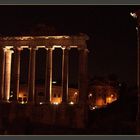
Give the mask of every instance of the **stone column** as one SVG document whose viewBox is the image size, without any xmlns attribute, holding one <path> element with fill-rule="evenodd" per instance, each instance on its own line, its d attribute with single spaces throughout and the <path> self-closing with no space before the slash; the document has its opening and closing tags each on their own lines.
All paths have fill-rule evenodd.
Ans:
<svg viewBox="0 0 140 140">
<path fill-rule="evenodd" d="M 16 47 L 14 51 L 14 69 L 13 73 L 14 71 L 13 80 L 13 92 L 14 96 L 13 94 L 13 100 L 16 101 L 18 100 L 19 89 L 20 75 L 20 57 L 21 51 L 22 49 L 18 47 Z"/>
<path fill-rule="evenodd" d="M 45 87 L 46 101 L 48 103 L 50 103 L 52 94 L 52 60 L 53 48 L 47 48 L 46 51 L 47 52 L 46 55 L 46 72 Z"/>
<path fill-rule="evenodd" d="M 7 102 L 9 100 L 10 94 L 10 87 L 11 73 L 11 67 L 12 55 L 13 51 L 9 49 L 11 48 L 9 47 L 7 48 L 5 48 L 5 74 L 4 81 L 5 79 L 4 84 L 4 96 L 3 100 Z"/>
<path fill-rule="evenodd" d="M 5 63 L 5 53 L 4 48 L 1 47 L 0 50 L 0 103 L 3 99 L 4 95 L 4 77 Z"/>
<path fill-rule="evenodd" d="M 38 49 L 34 48 L 29 48 L 30 50 L 29 66 L 28 79 L 29 77 L 28 82 L 28 103 L 34 103 L 35 99 L 35 69 L 36 55 L 36 50 Z"/>
<path fill-rule="evenodd" d="M 87 90 L 88 86 L 87 88 L 88 84 L 88 79 L 87 75 L 88 75 L 87 67 L 89 66 L 87 66 L 88 60 L 87 62 L 88 56 L 88 50 L 86 49 L 79 49 L 79 75 L 78 80 L 79 80 L 78 84 L 79 92 L 79 102 L 86 102 L 87 91 L 88 89 Z"/>
<path fill-rule="evenodd" d="M 88 50 L 86 49 L 81 49 L 83 48 L 79 49 L 79 75 L 78 79 L 79 81 L 78 85 L 79 91 L 79 98 L 78 105 L 79 109 L 78 107 L 76 112 L 77 116 L 76 114 L 77 118 L 75 119 L 79 121 L 76 121 L 77 125 L 77 127 L 84 128 L 86 126 L 88 118 L 88 108 L 87 104 L 88 88 L 88 79 L 87 74 L 88 76 L 87 66 L 88 60 L 87 62 L 88 54 Z M 79 118 L 78 119 L 79 113 L 81 117 Z"/>
<path fill-rule="evenodd" d="M 69 50 L 65 48 L 63 48 L 62 64 L 62 103 L 66 103 L 68 99 L 68 69 L 69 61 L 68 56 Z"/>
</svg>

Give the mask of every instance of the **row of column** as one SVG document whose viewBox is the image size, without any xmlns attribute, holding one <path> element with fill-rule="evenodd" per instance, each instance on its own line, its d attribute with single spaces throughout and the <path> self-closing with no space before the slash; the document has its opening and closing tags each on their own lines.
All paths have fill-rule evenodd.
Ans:
<svg viewBox="0 0 140 140">
<path fill-rule="evenodd" d="M 8 48 L 4 47 L 6 48 L 1 48 L 1 67 L 0 78 L 1 76 L 0 83 L 0 101 L 7 101 L 9 100 L 10 92 L 10 87 L 11 67 L 12 55 L 13 51 L 10 47 Z M 79 49 L 79 95 L 79 99 L 81 102 L 86 99 L 87 87 L 87 56 L 88 50 L 86 49 Z M 35 61 L 37 48 L 35 47 L 31 47 L 33 48 L 29 48 L 30 52 L 29 64 L 28 85 L 28 103 L 34 103 L 35 101 L 35 67 L 36 63 Z M 47 52 L 46 59 L 46 73 L 45 86 L 46 102 L 50 102 L 51 101 L 52 89 L 52 58 L 53 48 L 46 48 Z M 68 71 L 69 53 L 69 49 L 65 48 L 62 48 L 63 52 L 62 61 L 62 102 L 67 102 L 68 92 Z M 22 48 L 21 47 L 17 47 L 15 48 L 14 49 L 14 56 L 15 54 L 14 61 L 14 77 L 13 82 L 14 80 L 13 87 L 13 97 L 14 101 L 17 101 L 19 92 L 20 69 L 20 56 Z"/>
</svg>

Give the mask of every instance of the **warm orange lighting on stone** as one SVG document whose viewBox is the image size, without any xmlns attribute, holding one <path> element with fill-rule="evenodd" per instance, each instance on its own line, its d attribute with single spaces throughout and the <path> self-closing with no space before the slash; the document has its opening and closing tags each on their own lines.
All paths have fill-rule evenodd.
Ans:
<svg viewBox="0 0 140 140">
<path fill-rule="evenodd" d="M 5 82 L 4 89 L 5 93 L 4 98 L 5 101 L 8 101 L 10 97 L 10 86 L 11 82 L 10 84 L 11 76 L 11 67 L 12 55 L 13 51 L 9 49 L 13 48 L 11 47 L 13 46 L 5 46 L 5 50 L 4 48 L 5 52 L 5 61 L 6 59 L 5 64 L 5 80 L 4 78 Z"/>
<path fill-rule="evenodd" d="M 79 100 L 81 100 L 79 94 L 83 94 L 83 90 L 84 92 L 85 88 L 83 85 L 79 90 L 74 88 L 69 88 L 68 83 L 69 68 L 68 66 L 69 50 L 72 48 L 77 48 L 80 55 L 79 56 L 79 60 L 81 60 L 81 58 L 86 61 L 80 62 L 79 69 L 82 74 L 83 81 L 79 79 L 79 84 L 84 84 L 85 83 L 86 75 L 83 73 L 87 73 L 82 69 L 87 69 L 87 66 L 85 62 L 87 61 L 87 47 L 86 42 L 89 38 L 86 34 L 81 33 L 77 36 L 67 36 L 65 35 L 59 36 L 10 36 L 0 37 L 1 46 L 3 46 L 3 52 L 6 57 L 2 57 L 5 59 L 3 63 L 3 67 L 5 70 L 3 75 L 4 79 L 4 88 L 1 88 L 1 91 L 4 91 L 4 96 L 3 100 L 8 101 L 10 96 L 10 86 L 11 70 L 12 54 L 14 51 L 14 56 L 15 70 L 13 76 L 16 81 L 14 82 L 15 86 L 13 86 L 14 96 L 13 100 L 17 100 L 21 103 L 22 101 L 26 102 L 26 101 L 30 102 L 34 104 L 36 102 L 40 104 L 47 102 L 48 103 L 60 104 L 62 101 L 68 103 L 73 104 L 78 103 Z M 47 76 L 45 79 L 45 92 L 43 91 L 39 91 L 43 94 L 41 95 L 34 96 L 34 95 L 40 93 L 38 92 L 34 92 L 36 91 L 35 82 L 35 65 L 36 59 L 35 61 L 36 51 L 40 48 L 45 48 L 46 54 L 47 52 L 46 58 L 47 62 L 46 68 L 46 72 L 45 72 Z M 53 63 L 53 52 L 56 48 L 61 48 L 63 53 L 62 58 L 62 83 L 61 87 L 55 89 L 52 85 L 52 83 L 54 84 L 57 82 L 52 81 Z M 21 51 L 26 47 L 29 51 L 29 56 L 28 81 L 27 85 L 19 86 L 20 84 L 20 59 Z"/>
<path fill-rule="evenodd" d="M 102 106 L 106 104 L 105 103 L 103 99 L 102 98 L 98 98 L 96 101 L 96 105 L 98 106 Z"/>
<path fill-rule="evenodd" d="M 19 93 L 19 96 L 17 96 L 22 98 L 23 97 L 23 93 Z"/>
<path fill-rule="evenodd" d="M 51 103 L 54 104 L 59 104 L 63 101 L 62 100 L 60 97 L 52 97 L 51 99 Z"/>
<path fill-rule="evenodd" d="M 24 98 L 28 98 L 27 97 L 25 93 L 24 92 L 20 92 L 18 95 L 18 102 L 22 104 L 23 104 L 27 103 L 27 99 L 25 101 Z"/>
<path fill-rule="evenodd" d="M 107 97 L 106 99 L 106 103 L 111 103 L 112 102 L 112 98 L 111 97 Z"/>
<path fill-rule="evenodd" d="M 58 105 L 58 102 L 54 102 L 51 104 Z"/>
<path fill-rule="evenodd" d="M 110 96 L 106 98 L 106 103 L 111 103 L 115 101 L 116 99 L 117 101 L 117 97 L 114 96 L 116 95 L 111 94 Z"/>
</svg>

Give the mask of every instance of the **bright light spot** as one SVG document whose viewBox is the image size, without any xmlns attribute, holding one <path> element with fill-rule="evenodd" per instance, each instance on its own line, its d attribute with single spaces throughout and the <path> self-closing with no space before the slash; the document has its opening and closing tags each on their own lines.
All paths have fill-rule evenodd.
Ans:
<svg viewBox="0 0 140 140">
<path fill-rule="evenodd" d="M 90 92 L 89 97 L 92 97 L 92 94 Z"/>
<path fill-rule="evenodd" d="M 25 48 L 29 48 L 29 46 L 20 46 L 20 48 L 23 48 L 21 49 Z"/>
<path fill-rule="evenodd" d="M 61 39 L 65 38 L 66 38 L 66 39 L 71 37 L 69 36 L 40 36 L 35 38 L 37 38 L 37 39 L 41 38 L 42 39 Z"/>
<path fill-rule="evenodd" d="M 132 17 L 137 18 L 137 15 L 136 14 L 131 12 L 130 14 Z"/>
<path fill-rule="evenodd" d="M 6 49 L 10 49 L 14 47 L 12 46 L 5 46 Z"/>
<path fill-rule="evenodd" d="M 113 93 L 112 95 L 111 93 L 111 97 L 114 97 Z"/>
<path fill-rule="evenodd" d="M 89 109 L 94 110 L 98 107 L 96 106 L 92 107 Z"/>
<path fill-rule="evenodd" d="M 71 38 L 68 36 L 49 36 L 46 38 L 53 38 L 57 39 L 66 38 Z"/>
<path fill-rule="evenodd" d="M 72 105 L 75 103 L 71 101 L 69 104 Z"/>
<path fill-rule="evenodd" d="M 22 101 L 21 104 L 24 104 L 24 101 Z"/>
<path fill-rule="evenodd" d="M 73 94 L 77 95 L 79 93 L 76 92 Z"/>
<path fill-rule="evenodd" d="M 54 105 L 58 105 L 60 103 L 56 102 L 53 102 Z"/>
<path fill-rule="evenodd" d="M 54 81 L 51 83 L 55 84 L 58 82 Z"/>
<path fill-rule="evenodd" d="M 93 110 L 97 108 L 93 107 L 92 110 L 93 108 Z"/>
<path fill-rule="evenodd" d="M 39 103 L 40 105 L 44 103 L 42 102 Z"/>
<path fill-rule="evenodd" d="M 65 47 L 62 47 L 62 50 L 65 50 Z"/>
<path fill-rule="evenodd" d="M 62 46 L 57 45 L 53 45 L 53 49 L 56 48 L 62 48 Z"/>
<path fill-rule="evenodd" d="M 111 103 L 112 102 L 112 98 L 111 97 L 107 97 L 106 100 L 107 103 Z"/>
<path fill-rule="evenodd" d="M 13 97 L 13 95 L 10 95 L 10 97 Z"/>
<path fill-rule="evenodd" d="M 37 46 L 37 48 L 45 48 L 45 46 Z"/>
</svg>

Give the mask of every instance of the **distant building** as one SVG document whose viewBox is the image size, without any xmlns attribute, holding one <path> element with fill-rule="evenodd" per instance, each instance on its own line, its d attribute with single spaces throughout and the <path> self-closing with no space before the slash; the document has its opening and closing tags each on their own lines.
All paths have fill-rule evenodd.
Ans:
<svg viewBox="0 0 140 140">
<path fill-rule="evenodd" d="M 89 88 L 88 101 L 89 105 L 91 110 L 94 110 L 92 109 L 103 107 L 117 100 L 119 96 L 119 91 L 116 85 L 118 84 L 113 81 L 105 81 L 95 80 L 92 82 L 92 86 L 91 84 Z"/>
</svg>

